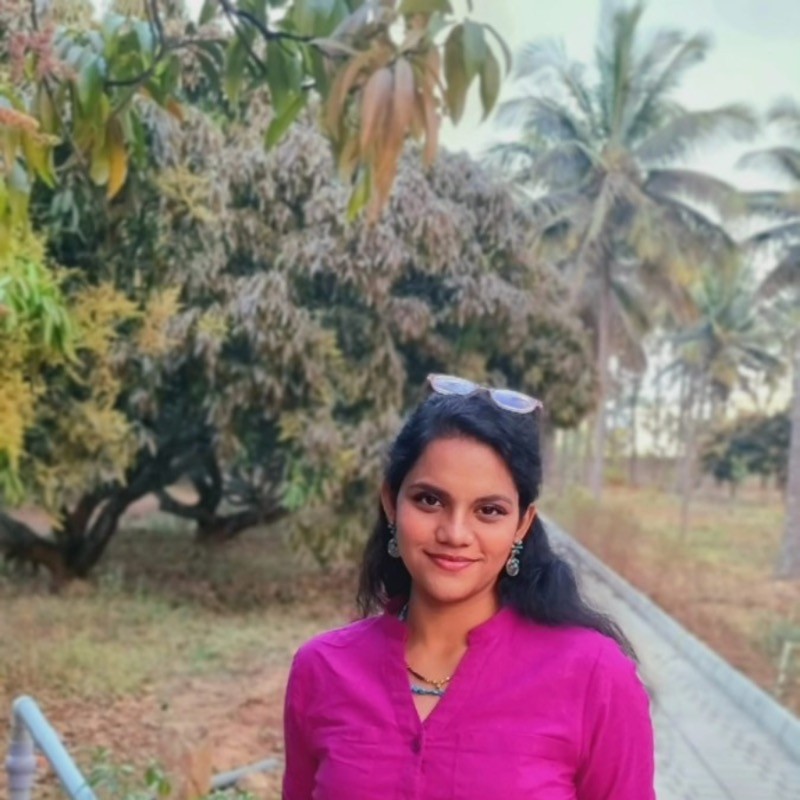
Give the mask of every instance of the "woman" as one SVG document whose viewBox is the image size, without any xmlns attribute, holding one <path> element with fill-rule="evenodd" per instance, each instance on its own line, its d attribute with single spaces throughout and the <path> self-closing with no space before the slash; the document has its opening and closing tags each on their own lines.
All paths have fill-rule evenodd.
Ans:
<svg viewBox="0 0 800 800">
<path fill-rule="evenodd" d="M 285 706 L 286 767 L 283 800 L 446 800 L 653 800 L 653 743 L 648 698 L 637 675 L 632 650 L 616 626 L 581 600 L 571 568 L 553 553 L 535 507 L 542 476 L 536 415 L 540 402 L 521 393 L 485 388 L 453 376 L 430 376 L 431 396 L 413 412 L 391 449 L 382 489 L 379 518 L 365 551 L 358 599 L 365 619 L 313 639 L 297 652 L 290 675 Z"/>
</svg>

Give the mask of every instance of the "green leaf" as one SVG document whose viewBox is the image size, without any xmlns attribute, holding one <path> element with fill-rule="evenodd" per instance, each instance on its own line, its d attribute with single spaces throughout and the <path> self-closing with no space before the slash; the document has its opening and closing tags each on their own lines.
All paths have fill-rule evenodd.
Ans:
<svg viewBox="0 0 800 800">
<path fill-rule="evenodd" d="M 398 13 L 402 15 L 410 15 L 419 13 L 426 14 L 432 14 L 438 12 L 444 14 L 452 14 L 453 10 L 449 0 L 402 0 L 399 8 Z"/>
<path fill-rule="evenodd" d="M 349 201 L 347 211 L 347 221 L 351 223 L 357 219 L 370 200 L 372 180 L 370 167 L 364 166 L 360 171 L 358 180 L 352 191 Z"/>
<path fill-rule="evenodd" d="M 291 20 L 297 32 L 303 36 L 328 36 L 347 14 L 347 8 L 338 0 L 296 0 L 291 16 Z"/>
<path fill-rule="evenodd" d="M 96 105 L 102 92 L 105 73 L 105 59 L 101 56 L 96 56 L 88 50 L 86 57 L 82 59 L 77 81 L 78 98 L 83 109 L 89 111 Z"/>
<path fill-rule="evenodd" d="M 487 23 L 483 25 L 496 39 L 503 53 L 506 65 L 506 72 L 510 73 L 512 69 L 513 61 L 511 50 L 506 42 L 497 30 L 490 24 Z"/>
<path fill-rule="evenodd" d="M 279 114 L 301 89 L 303 74 L 300 54 L 293 45 L 275 41 L 268 43 L 266 58 L 267 72 L 267 80 L 274 109 Z"/>
<path fill-rule="evenodd" d="M 445 43 L 445 55 L 444 68 L 446 83 L 446 99 L 452 122 L 457 123 L 462 117 L 465 105 L 467 92 L 470 82 L 464 66 L 464 52 L 463 41 L 464 27 L 459 24 L 453 28 Z"/>
<path fill-rule="evenodd" d="M 26 132 L 22 138 L 23 150 L 29 167 L 36 175 L 40 179 L 50 188 L 55 187 L 55 178 L 52 153 L 52 148 L 37 142 L 34 136 Z"/>
<path fill-rule="evenodd" d="M 268 149 L 272 148 L 280 141 L 291 126 L 307 103 L 307 92 L 296 95 L 292 101 L 288 103 L 281 113 L 277 114 L 272 120 L 268 128 L 265 138 L 265 144 Z"/>
<path fill-rule="evenodd" d="M 499 62 L 492 52 L 488 51 L 487 56 L 480 74 L 480 92 L 483 109 L 483 119 L 485 120 L 495 106 L 500 92 L 501 84 L 501 71 Z"/>
<path fill-rule="evenodd" d="M 162 69 L 160 82 L 161 84 L 161 89 L 165 96 L 173 95 L 176 91 L 179 84 L 181 72 L 181 65 L 180 60 L 177 55 L 173 55 L 162 64 Z"/>
<path fill-rule="evenodd" d="M 487 45 L 483 26 L 466 19 L 463 25 L 463 50 L 464 66 L 468 81 L 471 82 L 475 76 L 481 72 L 489 50 Z"/>
<path fill-rule="evenodd" d="M 106 39 L 112 39 L 118 32 L 120 28 L 124 26 L 127 21 L 125 16 L 115 12 L 109 12 L 104 15 L 102 22 L 102 33 Z"/>
<path fill-rule="evenodd" d="M 219 7 L 218 0 L 205 0 L 204 4 L 203 4 L 199 18 L 199 25 L 204 25 L 210 22 L 219 13 Z"/>
<path fill-rule="evenodd" d="M 239 98 L 245 70 L 248 58 L 248 53 L 244 42 L 237 35 L 232 41 L 228 49 L 225 67 L 225 92 L 232 106 L 237 105 Z"/>
<path fill-rule="evenodd" d="M 146 57 L 146 63 L 150 62 L 154 53 L 155 41 L 153 29 L 150 23 L 139 19 L 134 26 L 141 53 Z"/>
</svg>

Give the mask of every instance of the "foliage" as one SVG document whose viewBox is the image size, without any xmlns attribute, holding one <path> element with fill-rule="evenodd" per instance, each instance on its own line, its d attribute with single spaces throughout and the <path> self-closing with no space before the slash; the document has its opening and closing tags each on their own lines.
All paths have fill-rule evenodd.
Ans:
<svg viewBox="0 0 800 800">
<path fill-rule="evenodd" d="M 784 372 L 784 364 L 776 347 L 776 337 L 763 310 L 756 301 L 756 284 L 749 269 L 740 262 L 724 272 L 706 265 L 698 270 L 697 280 L 689 291 L 692 303 L 689 320 L 672 338 L 678 355 L 676 364 L 695 379 L 702 375 L 710 398 L 725 401 L 737 387 L 752 393 L 757 386 L 774 385 Z M 704 396 L 697 400 L 703 404 L 708 398 Z"/>
<path fill-rule="evenodd" d="M 786 412 L 770 415 L 757 414 L 740 417 L 713 432 L 704 443 L 701 452 L 702 469 L 721 483 L 730 483 L 732 490 L 749 475 L 757 475 L 765 479 L 774 478 L 777 485 L 782 487 L 786 484 L 790 433 L 789 417 Z"/>
<path fill-rule="evenodd" d="M 171 778 L 158 763 L 152 763 L 142 771 L 129 764 L 118 764 L 113 761 L 109 752 L 103 748 L 93 754 L 91 769 L 88 778 L 88 782 L 99 798 L 107 798 L 115 800 L 155 800 L 173 797 L 173 786 Z M 196 800 L 256 800 L 250 792 L 233 789 L 206 791 L 207 786 L 203 788 L 193 785 L 186 788 L 182 796 Z M 182 776 L 190 781 L 192 776 Z"/>
<path fill-rule="evenodd" d="M 266 145 L 275 145 L 299 116 L 313 92 L 326 100 L 322 123 L 330 137 L 343 177 L 356 180 L 350 207 L 354 214 L 368 202 L 374 220 L 388 198 L 402 145 L 409 138 L 426 139 L 425 160 L 429 164 L 435 155 L 442 114 L 460 118 L 469 86 L 479 77 L 484 112 L 491 111 L 499 91 L 501 68 L 492 46 L 506 47 L 489 26 L 468 20 L 457 22 L 450 3 L 430 0 L 396 2 L 351 0 L 208 0 L 196 21 L 172 6 L 162 9 L 158 0 L 142 4 L 138 14 L 108 11 L 100 21 L 90 13 L 71 19 L 58 10 L 41 18 L 36 4 L 10 0 L 0 23 L 2 33 L 0 85 L 0 222 L 4 231 L 22 217 L 32 178 L 53 186 L 65 163 L 53 160 L 53 146 L 60 141 L 69 146 L 69 159 L 84 166 L 96 186 L 104 187 L 109 200 L 115 198 L 127 180 L 132 160 L 141 160 L 146 143 L 141 106 L 155 103 L 180 119 L 187 95 L 201 91 L 233 118 L 245 111 L 252 92 L 268 86 L 273 115 L 265 136 Z"/>
<path fill-rule="evenodd" d="M 494 147 L 489 156 L 509 170 L 535 211 L 539 256 L 552 261 L 569 277 L 574 307 L 593 330 L 599 378 L 598 414 L 595 425 L 591 482 L 596 495 L 600 492 L 605 441 L 605 404 L 611 385 L 610 367 L 612 355 L 622 367 L 642 372 L 646 363 L 644 336 L 662 319 L 666 309 L 680 319 L 690 305 L 687 291 L 699 263 L 708 262 L 718 267 L 734 259 L 737 247 L 720 222 L 743 205 L 735 188 L 707 173 L 685 168 L 682 163 L 689 154 L 723 136 L 744 137 L 754 133 L 756 123 L 749 109 L 736 105 L 691 112 L 675 99 L 676 90 L 691 68 L 705 57 L 710 47 L 706 37 L 663 29 L 648 37 L 642 30 L 643 4 L 610 14 L 599 33 L 595 59 L 589 66 L 571 60 L 560 44 L 541 40 L 524 47 L 517 64 L 517 96 L 502 104 L 498 118 L 518 133 L 514 139 Z"/>
<path fill-rule="evenodd" d="M 423 170 L 413 152 L 403 157 L 390 213 L 374 223 L 346 221 L 347 189 L 336 181 L 327 143 L 308 121 L 301 121 L 272 152 L 262 148 L 271 113 L 264 97 L 254 97 L 243 121 L 218 122 L 197 106 L 186 104 L 182 121 L 153 106 L 144 120 L 150 146 L 148 158 L 112 205 L 79 177 L 33 197 L 32 214 L 50 230 L 51 251 L 60 262 L 93 280 L 114 284 L 132 304 L 124 341 L 97 360 L 113 383 L 108 397 L 133 449 L 115 459 L 118 471 L 85 475 L 105 463 L 83 443 L 93 441 L 91 432 L 71 424 L 72 438 L 49 435 L 47 450 L 32 451 L 39 469 L 55 480 L 63 524 L 57 530 L 58 559 L 73 554 L 64 574 L 86 574 L 103 552 L 125 507 L 146 493 L 156 493 L 164 510 L 196 521 L 200 536 L 225 539 L 258 522 L 273 521 L 304 508 L 295 518 L 304 535 L 332 529 L 308 503 L 355 510 L 377 473 L 383 442 L 429 370 L 454 369 L 543 392 L 554 425 L 574 425 L 590 406 L 593 387 L 582 329 L 561 312 L 566 289 L 550 272 L 526 258 L 529 218 L 505 190 L 465 157 L 442 156 L 430 170 Z M 78 207 L 76 223 L 60 224 L 53 212 L 68 191 Z M 191 486 L 190 496 L 170 494 L 166 488 L 180 480 Z M 80 394 L 61 394 L 65 421 Z M 34 545 L 19 532 L 14 554 Z M 348 538 L 354 531 L 351 518 L 343 518 L 341 534 Z M 99 346 L 113 334 L 95 323 Z M 314 548 L 322 554 L 337 531 Z M 115 440 L 106 429 L 101 441 Z"/>
</svg>

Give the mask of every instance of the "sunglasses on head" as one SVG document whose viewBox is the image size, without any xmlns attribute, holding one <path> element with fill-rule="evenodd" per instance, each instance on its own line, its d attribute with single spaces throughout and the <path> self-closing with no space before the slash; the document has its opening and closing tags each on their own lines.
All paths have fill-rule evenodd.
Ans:
<svg viewBox="0 0 800 800">
<path fill-rule="evenodd" d="M 457 376 L 438 374 L 432 374 L 427 377 L 428 385 L 435 394 L 446 395 L 470 396 L 482 392 L 486 392 L 494 404 L 504 410 L 519 414 L 530 414 L 543 407 L 542 401 L 517 391 L 487 387 Z"/>
</svg>

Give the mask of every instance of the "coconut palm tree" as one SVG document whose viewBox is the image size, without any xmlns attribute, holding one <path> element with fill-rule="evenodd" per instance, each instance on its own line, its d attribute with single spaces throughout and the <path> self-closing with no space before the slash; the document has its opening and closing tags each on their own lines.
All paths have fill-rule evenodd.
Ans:
<svg viewBox="0 0 800 800">
<path fill-rule="evenodd" d="M 779 328 L 790 335 L 786 337 L 793 366 L 793 383 L 791 407 L 791 432 L 787 486 L 785 526 L 782 547 L 774 569 L 777 577 L 800 578 L 800 315 L 797 311 L 800 300 L 800 104 L 791 100 L 783 100 L 772 109 L 769 118 L 788 138 L 793 144 L 777 146 L 749 154 L 742 159 L 743 165 L 767 168 L 783 177 L 789 188 L 781 192 L 759 192 L 748 195 L 748 207 L 770 223 L 749 239 L 748 244 L 758 252 L 771 255 L 774 265 L 761 286 L 760 296 L 767 302 L 776 298 L 779 302 Z"/>
<path fill-rule="evenodd" d="M 681 479 L 681 534 L 686 535 L 690 503 L 696 480 L 697 439 L 705 422 L 718 419 L 724 414 L 724 405 L 736 389 L 742 389 L 755 395 L 756 386 L 774 385 L 784 372 L 784 363 L 776 349 L 774 332 L 757 301 L 757 282 L 749 266 L 743 260 L 727 271 L 704 266 L 698 280 L 690 290 L 694 319 L 672 338 L 678 355 L 673 365 L 683 374 L 686 390 L 682 396 L 684 424 L 684 454 Z"/>
<path fill-rule="evenodd" d="M 517 139 L 494 146 L 488 156 L 503 165 L 537 210 L 540 256 L 554 261 L 570 278 L 574 308 L 594 330 L 599 386 L 590 483 L 596 496 L 601 492 L 605 443 L 605 402 L 609 391 L 611 354 L 643 365 L 642 335 L 653 323 L 654 298 L 668 302 L 675 310 L 686 302 L 685 286 L 697 263 L 729 261 L 737 248 L 719 221 L 738 202 L 737 190 L 714 176 L 680 166 L 691 152 L 721 136 L 749 137 L 756 127 L 752 113 L 744 106 L 730 105 L 710 110 L 686 110 L 673 96 L 689 70 L 705 58 L 710 46 L 705 36 L 688 36 L 676 30 L 659 30 L 647 38 L 641 30 L 642 5 L 603 16 L 594 62 L 587 66 L 571 60 L 561 45 L 537 41 L 523 48 L 516 73 L 519 95 L 502 105 L 498 118 L 518 131 Z"/>
</svg>

